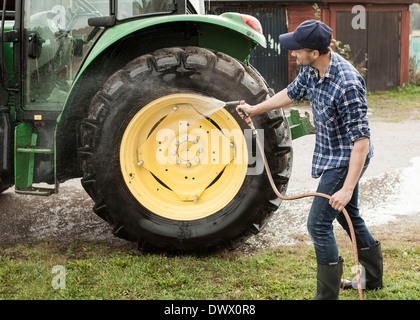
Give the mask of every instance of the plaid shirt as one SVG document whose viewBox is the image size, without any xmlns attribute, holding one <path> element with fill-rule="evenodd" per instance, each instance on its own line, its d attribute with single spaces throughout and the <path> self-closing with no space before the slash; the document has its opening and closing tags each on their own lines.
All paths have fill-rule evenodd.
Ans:
<svg viewBox="0 0 420 320">
<path fill-rule="evenodd" d="M 338 54 L 331 52 L 331 61 L 325 73 L 324 77 L 318 80 L 317 70 L 310 66 L 303 66 L 295 79 L 287 88 L 289 97 L 296 102 L 308 96 L 312 108 L 316 138 L 312 167 L 312 177 L 319 178 L 326 169 L 348 166 L 353 146 L 353 142 L 363 137 L 370 138 L 370 131 L 367 116 L 366 94 L 365 83 L 363 79 L 353 66 Z M 373 157 L 373 146 L 370 139 L 368 158 Z"/>
</svg>

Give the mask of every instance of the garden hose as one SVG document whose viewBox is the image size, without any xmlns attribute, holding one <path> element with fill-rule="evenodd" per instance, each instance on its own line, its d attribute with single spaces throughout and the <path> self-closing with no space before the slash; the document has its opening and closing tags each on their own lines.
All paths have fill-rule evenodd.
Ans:
<svg viewBox="0 0 420 320">
<path fill-rule="evenodd" d="M 240 111 L 244 114 L 244 119 L 251 129 L 255 138 L 263 160 L 265 169 L 270 183 L 273 190 L 278 197 L 283 200 L 294 200 L 309 197 L 322 197 L 328 199 L 332 197 L 328 195 L 323 193 L 316 192 L 312 193 L 307 193 L 295 196 L 287 197 L 289 196 L 283 196 L 278 190 L 275 184 L 267 161 L 265 155 L 261 142 L 259 138 L 257 130 L 255 128 L 250 116 L 243 110 Z M 349 227 L 353 250 L 354 258 L 354 262 L 356 273 L 357 288 L 360 300 L 363 300 L 363 296 L 360 277 L 360 274 L 358 257 L 356 241 L 354 230 L 351 220 L 346 209 L 344 207 L 342 212 L 345 217 Z M 243 101 L 234 101 L 230 102 L 226 102 L 226 106 L 236 106 L 246 103 Z"/>
</svg>

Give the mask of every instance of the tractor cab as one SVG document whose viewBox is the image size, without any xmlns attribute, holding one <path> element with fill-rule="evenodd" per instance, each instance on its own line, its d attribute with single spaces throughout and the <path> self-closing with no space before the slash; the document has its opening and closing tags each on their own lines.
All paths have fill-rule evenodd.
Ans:
<svg viewBox="0 0 420 320">
<path fill-rule="evenodd" d="M 86 55 L 104 29 L 132 19 L 177 13 L 178 5 L 172 0 L 114 0 L 110 1 L 72 0 L 57 0 L 34 1 L 16 1 L 16 19 L 14 27 L 15 43 L 15 82 L 11 89 L 15 89 L 18 94 L 16 103 L 18 118 L 33 118 L 35 110 L 42 110 L 50 114 L 48 119 L 56 117 L 58 112 L 62 110 L 74 80 Z"/>
</svg>

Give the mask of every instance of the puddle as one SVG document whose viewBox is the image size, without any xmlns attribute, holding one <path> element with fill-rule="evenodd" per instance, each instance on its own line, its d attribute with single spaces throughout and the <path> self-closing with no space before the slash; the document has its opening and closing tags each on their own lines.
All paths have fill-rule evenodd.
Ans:
<svg viewBox="0 0 420 320">
<path fill-rule="evenodd" d="M 364 212 L 363 217 L 368 225 L 377 225 L 384 224 L 397 219 L 399 215 L 405 215 L 420 214 L 420 203 L 419 199 L 420 191 L 420 157 L 409 160 L 413 166 L 398 170 L 393 174 L 385 174 L 380 178 L 372 178 L 367 181 L 368 189 L 371 198 L 361 204 L 361 208 Z"/>
</svg>

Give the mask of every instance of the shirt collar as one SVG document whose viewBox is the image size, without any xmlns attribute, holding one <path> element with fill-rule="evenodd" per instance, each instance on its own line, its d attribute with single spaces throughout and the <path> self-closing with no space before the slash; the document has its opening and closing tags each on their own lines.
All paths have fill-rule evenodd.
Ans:
<svg viewBox="0 0 420 320">
<path fill-rule="evenodd" d="M 326 78 L 330 78 L 330 79 L 334 78 L 334 76 L 336 72 L 338 62 L 337 53 L 331 51 L 331 60 L 328 66 L 324 76 Z"/>
<path fill-rule="evenodd" d="M 329 64 L 323 77 L 323 79 L 328 79 L 326 78 L 332 79 L 334 78 L 337 68 L 338 61 L 337 56 L 337 55 L 335 52 L 331 51 L 331 59 Z M 310 70 L 317 75 L 318 75 L 318 70 L 315 68 L 311 66 L 310 65 Z"/>
</svg>

